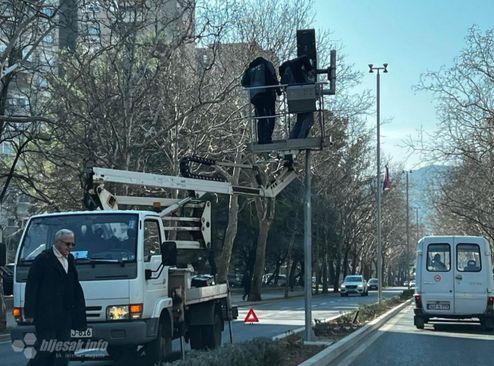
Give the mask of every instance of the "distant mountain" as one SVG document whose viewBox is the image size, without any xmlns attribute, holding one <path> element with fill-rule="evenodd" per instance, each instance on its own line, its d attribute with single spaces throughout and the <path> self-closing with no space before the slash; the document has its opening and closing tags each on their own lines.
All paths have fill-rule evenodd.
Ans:
<svg viewBox="0 0 494 366">
<path fill-rule="evenodd" d="M 430 216 L 433 212 L 433 207 L 429 196 L 431 190 L 437 189 L 440 183 L 445 180 L 450 169 L 450 167 L 442 165 L 430 165 L 410 172 L 409 191 L 410 217 L 411 224 L 416 225 L 416 209 L 418 206 L 418 214 L 419 222 L 425 225 L 427 229 L 431 229 Z"/>
</svg>

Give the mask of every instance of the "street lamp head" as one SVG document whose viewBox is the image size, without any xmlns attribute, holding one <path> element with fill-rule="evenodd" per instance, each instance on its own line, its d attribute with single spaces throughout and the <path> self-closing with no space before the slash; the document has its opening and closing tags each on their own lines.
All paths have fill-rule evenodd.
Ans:
<svg viewBox="0 0 494 366">
<path fill-rule="evenodd" d="M 386 63 L 383 64 L 384 68 L 384 71 L 382 72 L 387 73 L 388 71 L 387 70 L 388 64 Z"/>
<path fill-rule="evenodd" d="M 373 64 L 369 64 L 368 67 L 369 65 L 369 73 L 373 73 Z"/>
</svg>

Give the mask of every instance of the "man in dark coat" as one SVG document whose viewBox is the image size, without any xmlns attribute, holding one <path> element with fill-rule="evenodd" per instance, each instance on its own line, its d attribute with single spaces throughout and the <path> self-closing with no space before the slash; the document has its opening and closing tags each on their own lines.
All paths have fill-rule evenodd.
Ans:
<svg viewBox="0 0 494 366">
<path fill-rule="evenodd" d="M 278 68 L 281 76 L 281 84 L 294 85 L 298 84 L 315 83 L 315 67 L 311 64 L 311 60 L 306 56 L 302 56 L 285 62 Z M 307 137 L 314 121 L 313 113 L 297 113 L 297 120 L 290 134 L 290 139 L 301 139 Z"/>
<path fill-rule="evenodd" d="M 87 327 L 86 323 L 85 302 L 83 291 L 78 279 L 78 275 L 75 265 L 74 257 L 70 252 L 74 244 L 74 235 L 72 231 L 63 228 L 55 234 L 53 246 L 38 255 L 30 268 L 26 285 L 24 314 L 28 322 L 34 322 L 36 331 L 38 350 L 35 358 L 31 364 L 36 365 L 68 365 L 67 355 L 50 351 L 39 352 L 39 347 L 43 342 L 52 340 L 59 341 L 69 341 L 71 329 L 83 330 Z"/>
<path fill-rule="evenodd" d="M 247 270 L 244 274 L 242 280 L 242 285 L 244 289 L 244 293 L 241 300 L 246 301 L 249 295 L 251 286 L 251 282 L 252 278 L 251 274 L 249 270 Z"/>
<path fill-rule="evenodd" d="M 281 91 L 278 87 L 262 88 L 265 86 L 274 86 L 279 85 L 275 69 L 272 63 L 262 57 L 258 57 L 250 63 L 248 67 L 244 72 L 240 85 L 250 89 L 250 102 L 254 105 L 255 111 L 255 115 L 257 119 L 258 144 L 266 144 L 272 142 L 272 134 L 274 130 L 275 122 L 274 114 L 276 113 L 275 108 L 276 94 L 280 95 Z"/>
</svg>

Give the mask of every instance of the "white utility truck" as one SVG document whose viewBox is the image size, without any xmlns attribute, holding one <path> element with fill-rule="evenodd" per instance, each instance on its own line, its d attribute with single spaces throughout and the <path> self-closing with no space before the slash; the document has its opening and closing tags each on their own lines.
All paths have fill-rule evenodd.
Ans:
<svg viewBox="0 0 494 366">
<path fill-rule="evenodd" d="M 293 171 L 286 169 L 267 188 L 237 187 L 218 178 L 204 177 L 196 175 L 192 178 L 160 175 L 100 168 L 89 168 L 86 206 L 94 210 L 87 211 L 44 214 L 31 217 L 24 232 L 17 252 L 14 283 L 14 312 L 18 326 L 12 330 L 12 340 L 23 339 L 25 334 L 35 331 L 33 325 L 26 323 L 23 314 L 25 287 L 30 265 L 38 254 L 52 245 L 55 233 L 62 228 L 73 230 L 75 237 L 75 245 L 72 251 L 85 296 L 88 327 L 86 331 L 73 331 L 72 337 L 108 341 L 107 351 L 110 357 L 127 359 L 131 356 L 140 356 L 151 365 L 159 365 L 171 351 L 171 341 L 179 337 L 182 351 L 187 340 L 193 349 L 213 348 L 220 345 L 224 323 L 237 317 L 237 309 L 231 306 L 227 284 L 215 284 L 212 276 L 204 273 L 211 244 L 211 202 L 200 199 L 206 192 L 274 197 L 297 176 Z M 104 188 L 105 183 L 112 185 L 124 184 L 126 188 L 171 189 L 190 191 L 188 197 L 176 199 L 149 197 L 115 196 Z M 119 205 L 154 207 L 155 210 L 119 210 Z M 213 165 L 212 161 L 194 157 L 194 163 Z M 182 163 L 183 173 L 190 176 L 187 167 L 190 161 Z"/>
<path fill-rule="evenodd" d="M 448 319 L 477 318 L 486 329 L 494 329 L 494 288 L 492 254 L 489 244 L 483 237 L 463 236 L 429 236 L 421 239 L 418 244 L 417 249 L 415 307 L 414 325 L 419 329 L 423 329 L 425 324 L 433 318 L 437 321 Z"/>
</svg>

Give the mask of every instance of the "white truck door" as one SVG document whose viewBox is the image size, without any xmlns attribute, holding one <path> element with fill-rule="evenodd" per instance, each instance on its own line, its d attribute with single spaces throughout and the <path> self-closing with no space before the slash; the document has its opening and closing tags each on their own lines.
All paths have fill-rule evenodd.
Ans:
<svg viewBox="0 0 494 366">
<path fill-rule="evenodd" d="M 487 291 L 488 285 L 487 280 L 488 278 L 486 272 L 489 267 L 486 262 L 491 259 L 485 257 L 487 243 L 485 239 L 472 237 L 456 237 L 455 240 L 455 301 L 455 313 L 465 315 L 481 314 L 485 312 L 487 303 Z"/>
<path fill-rule="evenodd" d="M 453 242 L 452 238 L 439 237 L 431 241 L 426 241 L 424 247 L 424 255 L 422 255 L 422 283 L 421 290 L 423 308 L 425 313 L 430 313 L 438 315 L 443 314 L 445 315 L 454 313 L 454 290 L 453 271 L 451 257 Z"/>
<path fill-rule="evenodd" d="M 158 271 L 160 268 L 162 260 L 160 246 L 163 240 L 161 236 L 160 222 L 159 218 L 153 217 L 144 219 L 144 233 L 143 244 L 144 254 L 143 252 L 144 270 L 152 270 L 151 278 L 145 281 L 144 293 L 145 303 L 143 311 L 144 311 L 144 315 L 150 316 L 153 311 L 155 305 L 159 299 L 167 296 L 167 291 L 168 271 L 165 269 Z"/>
</svg>

